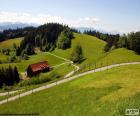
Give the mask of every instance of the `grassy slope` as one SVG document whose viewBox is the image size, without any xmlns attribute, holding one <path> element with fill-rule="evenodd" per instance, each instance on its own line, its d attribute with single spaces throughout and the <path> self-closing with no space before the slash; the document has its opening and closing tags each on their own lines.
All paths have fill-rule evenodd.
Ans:
<svg viewBox="0 0 140 116">
<path fill-rule="evenodd" d="M 41 52 L 36 55 L 34 55 L 30 56 L 29 60 L 23 60 L 19 63 L 4 64 L 1 64 L 0 66 L 15 65 L 17 66 L 20 72 L 24 72 L 28 66 L 30 64 L 40 62 L 46 60 L 48 61 L 50 66 L 58 65 L 59 64 L 65 62 L 61 59 L 59 59 L 55 57 L 44 52 Z"/>
<path fill-rule="evenodd" d="M 135 54 L 133 51 L 127 50 L 122 48 L 114 50 L 110 53 L 107 56 L 103 51 L 104 45 L 106 44 L 104 41 L 100 40 L 95 37 L 83 34 L 80 34 L 74 33 L 75 39 L 72 40 L 72 48 L 65 50 L 55 49 L 55 51 L 51 52 L 59 56 L 66 57 L 64 58 L 69 58 L 72 50 L 74 46 L 78 43 L 79 43 L 82 45 L 84 53 L 86 60 L 80 64 L 81 66 L 84 65 L 84 66 L 87 64 L 94 64 L 95 62 L 99 62 L 98 63 L 97 67 L 98 66 L 102 64 L 103 65 L 108 65 L 114 63 L 127 62 L 128 60 L 131 61 L 136 61 L 140 60 L 140 56 Z M 20 71 L 24 71 L 28 65 L 28 64 L 38 62 L 44 60 L 48 60 L 50 64 L 51 65 L 55 65 L 61 63 L 60 59 L 56 59 L 55 57 L 48 55 L 45 54 L 47 53 L 42 53 L 35 55 L 31 56 L 31 58 L 30 59 L 26 61 L 22 61 L 21 63 L 16 64 L 18 67 Z M 10 45 L 12 47 L 15 42 L 19 43 L 19 40 L 22 41 L 19 39 L 11 39 L 0 43 L 0 48 L 2 48 L 2 46 L 7 46 L 9 49 Z M 1 58 L 0 59 L 5 59 L 8 58 L 4 55 L 0 54 Z M 94 66 L 91 66 L 91 68 L 94 68 Z M 11 40 L 11 44 L 10 42 Z"/>
<path fill-rule="evenodd" d="M 125 49 L 126 48 L 122 48 L 116 49 L 107 54 L 103 52 L 104 45 L 107 44 L 104 41 L 100 40 L 95 37 L 87 35 L 81 34 L 74 33 L 76 34 L 74 34 L 75 38 L 75 39 L 72 40 L 72 48 L 66 50 L 54 49 L 56 50 L 52 52 L 55 54 L 66 58 L 69 58 L 71 52 L 73 47 L 78 43 L 80 43 L 82 46 L 86 60 L 79 65 L 83 66 L 81 65 L 85 66 L 87 64 L 91 64 L 89 65 L 96 63 L 94 62 L 99 63 L 96 65 L 101 65 L 99 64 L 105 65 L 109 65 L 113 63 L 127 62 L 130 61 L 140 61 L 140 55 L 135 54 L 133 51 Z"/>
<path fill-rule="evenodd" d="M 96 38 L 96 37 L 91 36 L 87 35 L 74 33 L 75 39 L 72 40 L 72 47 L 69 49 L 65 50 L 55 49 L 56 50 L 52 52 L 55 54 L 66 58 L 69 58 L 72 50 L 74 46 L 78 43 L 80 43 L 83 49 L 84 55 L 86 59 L 81 65 L 93 63 L 104 54 L 103 51 L 104 45 L 105 47 L 105 42 Z"/>
<path fill-rule="evenodd" d="M 137 55 L 134 51 L 128 50 L 124 48 L 118 48 L 120 49 L 116 49 L 112 51 L 106 55 L 97 62 L 98 65 L 102 64 L 103 65 L 110 65 L 114 63 L 120 63 L 127 62 L 140 61 L 140 55 Z"/>
<path fill-rule="evenodd" d="M 0 43 L 0 49 L 7 48 L 12 49 L 13 47 L 14 42 L 17 46 L 18 46 L 23 38 L 14 38 L 16 39 L 11 39 L 1 42 Z M 3 55 L 1 52 L 0 55 L 0 60 L 5 61 L 8 57 L 9 56 Z"/>
<path fill-rule="evenodd" d="M 17 63 L 17 65 L 20 71 L 25 71 L 25 70 L 29 64 L 40 62 L 46 60 L 48 61 L 50 66 L 52 66 L 60 64 L 64 62 L 62 59 L 59 59 L 55 57 L 44 52 L 41 52 L 36 55 L 34 55 L 30 56 L 29 60 L 25 60 L 19 63 Z"/>
<path fill-rule="evenodd" d="M 0 43 L 0 49 L 3 48 L 13 48 L 13 45 L 14 43 L 18 46 L 23 38 L 14 38 L 16 39 L 11 39 L 1 42 Z"/>
<path fill-rule="evenodd" d="M 78 79 L 74 80 L 73 81 L 56 86 L 47 90 L 42 91 L 28 96 L 12 102 L 0 106 L 0 112 L 3 113 L 8 113 L 8 112 L 16 113 L 29 112 L 27 113 L 35 112 L 39 112 L 41 116 L 43 115 L 60 116 L 73 115 L 71 116 L 82 115 L 80 116 L 90 115 L 103 116 L 101 115 L 110 116 L 123 116 L 125 113 L 125 109 L 128 108 L 139 108 L 140 106 L 140 72 L 139 74 L 140 69 L 140 65 L 131 65 L 127 66 L 124 66 L 107 70 L 107 71 L 100 72 L 93 74 L 87 75 Z M 22 107 L 25 106 L 27 107 Z"/>
</svg>

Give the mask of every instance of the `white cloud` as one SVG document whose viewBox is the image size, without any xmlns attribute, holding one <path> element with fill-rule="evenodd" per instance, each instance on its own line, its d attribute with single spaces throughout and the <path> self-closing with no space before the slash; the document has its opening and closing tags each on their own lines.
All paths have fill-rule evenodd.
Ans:
<svg viewBox="0 0 140 116">
<path fill-rule="evenodd" d="M 25 13 L 8 12 L 0 11 L 0 23 L 5 22 L 11 22 L 15 23 L 16 22 L 27 23 L 31 24 L 29 23 L 40 24 L 38 25 L 43 24 L 50 22 L 57 22 L 62 24 L 66 24 L 70 26 L 71 27 L 91 27 L 96 29 L 110 32 L 115 33 L 119 32 L 123 32 L 138 31 L 140 28 L 136 26 L 137 27 L 132 26 L 128 28 L 128 26 L 124 28 L 120 27 L 118 26 L 120 25 L 117 25 L 113 24 L 113 26 L 110 22 L 106 22 L 97 18 L 93 17 L 85 17 L 76 19 L 70 18 L 72 19 L 68 19 L 63 17 L 57 16 L 53 16 L 49 14 L 36 14 L 36 15 Z"/>
<path fill-rule="evenodd" d="M 73 20 L 72 19 L 68 19 L 58 16 L 54 16 L 47 14 L 40 14 L 34 15 L 26 13 L 20 13 L 10 12 L 6 12 L 0 11 L 0 22 L 14 22 L 12 23 L 16 22 L 29 23 L 42 24 L 50 22 L 56 22 L 60 23 L 67 24 L 70 26 L 79 27 L 84 26 L 88 27 L 89 26 L 94 26 L 94 24 L 96 24 L 99 20 L 100 19 L 87 17 L 85 18 L 81 18 Z"/>
</svg>

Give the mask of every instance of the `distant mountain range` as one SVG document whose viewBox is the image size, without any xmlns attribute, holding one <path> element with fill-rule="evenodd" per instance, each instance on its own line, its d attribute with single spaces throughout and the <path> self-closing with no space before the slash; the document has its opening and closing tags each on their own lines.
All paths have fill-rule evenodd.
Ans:
<svg viewBox="0 0 140 116">
<path fill-rule="evenodd" d="M 123 34 L 117 31 L 111 31 L 111 32 L 99 29 L 96 29 L 92 27 L 76 27 L 78 28 L 74 28 L 76 29 L 82 33 L 85 31 L 90 31 L 88 30 L 94 31 L 98 31 L 103 33 L 116 34 Z"/>
<path fill-rule="evenodd" d="M 97 30 L 91 27 L 76 27 L 78 28 L 74 28 L 76 29 L 82 33 L 86 30 L 90 31 L 88 30 L 90 30 L 94 31 L 92 30 Z"/>
<path fill-rule="evenodd" d="M 36 27 L 40 25 L 35 24 L 31 24 L 18 22 L 13 22 L 15 23 L 9 22 L 2 22 L 4 23 L 0 23 L 0 31 L 2 31 L 8 29 L 14 29 L 27 27 L 32 26 Z M 118 34 L 118 32 L 109 32 L 102 30 L 98 30 L 92 27 L 76 27 L 78 28 L 72 27 L 74 28 L 81 32 L 82 33 L 86 30 L 92 30 L 93 31 L 94 30 L 105 33 Z"/>
<path fill-rule="evenodd" d="M 22 28 L 26 27 L 31 26 L 37 27 L 39 25 L 35 24 L 30 24 L 17 22 L 13 23 L 9 22 L 3 22 L 5 23 L 0 23 L 0 31 L 2 31 L 8 29 L 13 29 Z"/>
</svg>

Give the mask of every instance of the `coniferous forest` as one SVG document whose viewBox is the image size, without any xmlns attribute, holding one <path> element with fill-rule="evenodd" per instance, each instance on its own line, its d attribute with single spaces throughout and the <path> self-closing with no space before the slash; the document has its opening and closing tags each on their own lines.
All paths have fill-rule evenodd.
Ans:
<svg viewBox="0 0 140 116">
<path fill-rule="evenodd" d="M 1 87 L 5 85 L 6 85 L 10 86 L 15 84 L 19 82 L 20 80 L 19 74 L 17 68 L 18 67 L 12 67 L 10 66 L 6 68 L 0 68 L 0 87 Z"/>
</svg>

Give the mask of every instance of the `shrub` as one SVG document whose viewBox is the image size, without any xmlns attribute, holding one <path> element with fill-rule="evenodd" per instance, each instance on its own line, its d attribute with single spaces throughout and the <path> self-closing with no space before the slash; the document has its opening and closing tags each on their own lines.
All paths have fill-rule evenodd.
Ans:
<svg viewBox="0 0 140 116">
<path fill-rule="evenodd" d="M 54 72 L 49 73 L 48 75 L 44 76 L 39 76 L 32 78 L 28 80 L 25 80 L 20 83 L 19 82 L 19 86 L 23 86 L 32 85 L 40 84 L 51 81 L 52 80 L 60 77 L 60 75 Z"/>
</svg>

